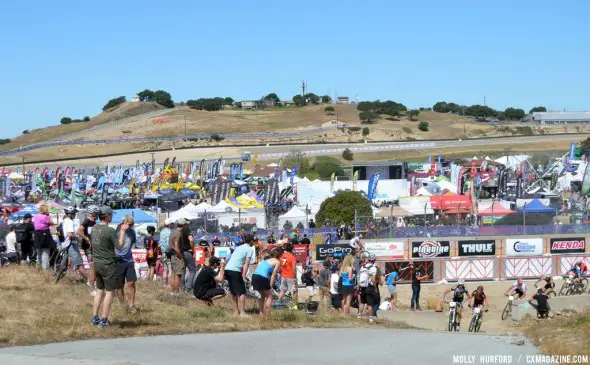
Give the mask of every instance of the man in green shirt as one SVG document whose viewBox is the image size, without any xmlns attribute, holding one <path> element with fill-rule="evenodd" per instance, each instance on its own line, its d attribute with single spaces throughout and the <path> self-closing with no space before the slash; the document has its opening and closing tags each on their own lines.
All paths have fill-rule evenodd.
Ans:
<svg viewBox="0 0 590 365">
<path fill-rule="evenodd" d="M 99 216 L 100 222 L 94 226 L 91 237 L 92 242 L 95 276 L 95 281 L 97 290 L 93 304 L 93 313 L 92 324 L 107 329 L 110 325 L 108 318 L 115 293 L 119 286 L 116 269 L 116 259 L 115 248 L 120 249 L 124 246 L 125 240 L 125 231 L 129 228 L 129 224 L 125 222 L 122 225 L 118 236 L 114 228 L 107 226 L 111 223 L 113 216 L 112 208 L 104 206 L 100 209 Z M 97 316 L 102 305 L 102 317 Z"/>
</svg>

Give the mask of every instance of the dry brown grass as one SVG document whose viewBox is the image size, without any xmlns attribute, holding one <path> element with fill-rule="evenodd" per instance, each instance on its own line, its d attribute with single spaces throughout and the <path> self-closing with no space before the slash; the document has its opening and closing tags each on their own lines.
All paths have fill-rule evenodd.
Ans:
<svg viewBox="0 0 590 365">
<path fill-rule="evenodd" d="M 261 321 L 257 315 L 244 319 L 234 319 L 230 301 L 226 299 L 216 302 L 216 307 L 207 307 L 189 295 L 171 300 L 162 284 L 139 281 L 136 302 L 139 312 L 134 315 L 127 315 L 116 299 L 111 314 L 112 327 L 106 330 L 93 327 L 90 323 L 92 312 L 92 298 L 86 285 L 75 283 L 71 278 L 55 285 L 49 273 L 16 266 L 2 268 L 0 284 L 0 323 L 0 347 L 46 343 L 94 338 L 213 332 L 226 332 L 311 327 L 362 327 L 370 325 L 355 318 L 321 312 L 316 315 L 308 315 L 302 312 L 286 310 L 273 310 L 271 320 Z M 400 328 L 409 328 L 405 324 L 379 319 L 376 323 L 377 327 Z M 252 313 L 257 313 L 257 302 L 250 299 L 247 302 L 247 310 Z"/>
<path fill-rule="evenodd" d="M 587 335 L 590 333 L 590 311 L 570 316 L 566 312 L 563 317 L 541 321 L 530 319 L 523 325 L 527 326 L 524 332 L 530 337 L 534 344 L 540 347 L 543 352 L 555 355 L 590 355 L 590 336 Z"/>
</svg>

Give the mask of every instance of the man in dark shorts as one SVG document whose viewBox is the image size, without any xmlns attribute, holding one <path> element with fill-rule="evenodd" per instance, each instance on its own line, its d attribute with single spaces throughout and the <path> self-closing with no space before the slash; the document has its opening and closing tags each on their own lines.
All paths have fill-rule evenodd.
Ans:
<svg viewBox="0 0 590 365">
<path fill-rule="evenodd" d="M 134 222 L 133 218 L 127 215 L 124 219 L 122 224 L 127 222 L 128 228 L 125 233 L 124 246 L 120 249 L 114 249 L 117 256 L 117 275 L 119 282 L 118 298 L 121 305 L 126 305 L 126 311 L 130 314 L 134 314 L 138 311 L 135 306 L 135 302 L 137 274 L 135 268 L 135 263 L 132 255 L 133 241 L 134 235 L 132 234 Z M 125 295 L 125 289 L 127 289 L 128 296 Z M 120 230 L 121 225 L 116 229 Z M 127 303 L 125 304 L 126 298 L 127 296 Z"/>
<path fill-rule="evenodd" d="M 99 214 L 100 223 L 95 226 L 92 235 L 92 240 L 93 254 L 97 292 L 94 297 L 93 306 L 93 313 L 92 324 L 102 328 L 106 328 L 110 326 L 108 318 L 114 296 L 119 284 L 116 269 L 117 257 L 115 253 L 115 248 L 119 249 L 123 247 L 125 242 L 125 233 L 129 226 L 127 223 L 122 224 L 118 237 L 115 230 L 108 226 L 112 220 L 113 213 L 111 207 L 102 207 Z M 102 317 L 98 316 L 99 311 L 102 306 Z"/>
<path fill-rule="evenodd" d="M 78 228 L 76 233 L 80 239 L 80 247 L 85 254 L 89 267 L 89 278 L 88 280 L 93 296 L 96 295 L 95 284 L 95 280 L 93 259 L 91 245 L 91 232 L 96 223 L 96 218 L 99 212 L 99 208 L 96 206 L 89 206 L 87 209 L 87 216 Z"/>
<path fill-rule="evenodd" d="M 32 215 L 28 213 L 24 215 L 24 222 L 17 226 L 16 229 L 17 242 L 21 245 L 20 255 L 21 265 L 26 265 L 28 260 L 29 265 L 33 264 L 36 260 L 36 253 L 34 249 L 33 235 L 35 230 L 32 221 Z"/>
<path fill-rule="evenodd" d="M 159 252 L 159 242 L 158 238 L 154 236 L 156 230 L 154 226 L 148 226 L 146 230 L 149 235 L 144 237 L 144 241 L 143 243 L 146 250 L 146 260 L 148 267 L 147 280 L 152 282 L 156 271 L 156 264 L 158 260 Z"/>
<path fill-rule="evenodd" d="M 225 271 L 225 275 L 229 285 L 232 296 L 234 307 L 234 316 L 247 316 L 245 309 L 246 288 L 244 279 L 246 278 L 251 260 L 254 258 L 254 249 L 252 246 L 254 242 L 254 238 L 252 234 L 247 234 L 244 239 L 246 241 L 236 248 L 232 254 L 229 260 Z"/>
<path fill-rule="evenodd" d="M 534 307 L 537 311 L 538 317 L 543 318 L 547 318 L 550 310 L 550 307 L 548 301 L 549 297 L 543 293 L 543 288 L 539 288 L 536 294 L 529 299 L 529 304 Z M 537 304 L 531 303 L 536 300 Z"/>
<path fill-rule="evenodd" d="M 205 302 L 210 306 L 213 300 L 220 299 L 226 295 L 225 291 L 217 286 L 217 283 L 223 283 L 225 273 L 224 267 L 224 263 L 221 263 L 220 259 L 214 256 L 209 258 L 209 264 L 202 267 L 196 279 L 194 286 L 194 294 L 196 298 Z M 216 270 L 219 270 L 218 274 Z"/>
</svg>

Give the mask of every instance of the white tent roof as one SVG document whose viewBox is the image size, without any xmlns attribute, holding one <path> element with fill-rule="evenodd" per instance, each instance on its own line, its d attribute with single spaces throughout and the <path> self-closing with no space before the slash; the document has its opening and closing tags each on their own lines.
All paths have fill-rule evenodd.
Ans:
<svg viewBox="0 0 590 365">
<path fill-rule="evenodd" d="M 421 187 L 421 188 L 417 190 L 416 195 L 421 196 L 431 196 L 433 195 L 429 192 L 427 190 L 425 187 Z"/>
<path fill-rule="evenodd" d="M 198 212 L 204 212 L 206 209 L 207 211 L 212 208 L 213 208 L 213 206 L 205 202 L 203 202 L 195 206 L 195 210 Z"/>
<path fill-rule="evenodd" d="M 415 215 L 432 214 L 433 212 L 431 205 L 430 198 L 426 197 L 411 197 L 409 198 L 400 198 L 399 203 L 400 207 L 411 213 Z"/>
<path fill-rule="evenodd" d="M 229 204 L 224 200 L 222 200 L 216 205 L 210 209 L 209 208 L 208 212 L 217 213 L 225 213 L 227 208 L 229 207 L 230 208 L 233 210 Z"/>
<path fill-rule="evenodd" d="M 495 160 L 495 162 L 505 165 L 508 168 L 512 168 L 520 166 L 521 162 L 528 160 L 529 156 L 527 155 L 516 155 L 514 156 L 504 156 L 500 158 Z"/>
<path fill-rule="evenodd" d="M 301 218 L 305 218 L 306 214 L 304 214 L 306 213 L 296 206 L 293 207 L 293 208 L 283 215 L 282 215 L 278 218 L 283 219 Z"/>
<path fill-rule="evenodd" d="M 198 211 L 196 211 L 196 207 L 194 204 L 190 203 L 184 207 L 179 210 L 174 212 L 169 215 L 169 219 L 176 221 L 177 220 L 181 218 L 189 219 L 194 219 L 198 218 Z"/>
</svg>

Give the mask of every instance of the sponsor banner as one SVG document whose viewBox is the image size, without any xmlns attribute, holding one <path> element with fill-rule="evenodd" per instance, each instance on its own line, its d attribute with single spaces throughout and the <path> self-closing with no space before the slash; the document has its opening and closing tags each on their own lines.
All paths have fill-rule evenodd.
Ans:
<svg viewBox="0 0 590 365">
<path fill-rule="evenodd" d="M 194 256 L 196 264 L 201 264 L 201 265 L 206 263 L 205 253 L 203 248 L 199 247 L 195 247 L 194 250 Z"/>
<path fill-rule="evenodd" d="M 543 238 L 522 238 L 520 239 L 506 239 L 506 256 L 529 256 L 542 255 L 543 251 Z"/>
<path fill-rule="evenodd" d="M 306 263 L 308 256 L 309 249 L 309 245 L 303 244 L 296 244 L 294 245 L 293 246 L 293 254 L 295 257 L 297 262 L 300 263 Z"/>
<path fill-rule="evenodd" d="M 486 225 L 487 224 L 494 224 L 504 216 L 482 216 L 482 224 Z"/>
<path fill-rule="evenodd" d="M 581 253 L 585 252 L 585 237 L 568 238 L 550 238 L 550 251 L 552 254 L 573 253 Z"/>
<path fill-rule="evenodd" d="M 348 254 L 352 254 L 353 249 L 347 244 L 331 244 L 327 245 L 316 245 L 316 255 L 315 259 L 318 261 L 323 261 L 329 256 L 335 257 L 337 258 L 341 258 Z"/>
<path fill-rule="evenodd" d="M 376 256 L 377 260 L 382 260 L 401 259 L 405 257 L 404 246 L 404 241 L 395 241 L 393 242 L 365 242 L 364 247 L 367 252 Z"/>
<path fill-rule="evenodd" d="M 495 255 L 496 244 L 495 240 L 461 240 L 457 242 L 458 244 L 458 256 L 490 256 Z"/>
<path fill-rule="evenodd" d="M 440 241 L 429 240 L 425 241 L 416 241 L 412 242 L 412 258 L 424 258 L 445 257 L 449 257 L 450 247 L 450 241 Z"/>
<path fill-rule="evenodd" d="M 398 261 L 394 262 L 385 262 L 385 274 L 387 275 L 393 272 L 394 270 L 398 272 L 399 280 L 404 281 L 412 281 L 412 271 L 409 267 L 409 265 L 412 261 Z M 433 261 L 413 261 L 414 264 L 416 269 L 420 270 L 421 274 L 428 277 L 427 281 L 433 280 L 434 276 L 434 268 Z"/>
</svg>

